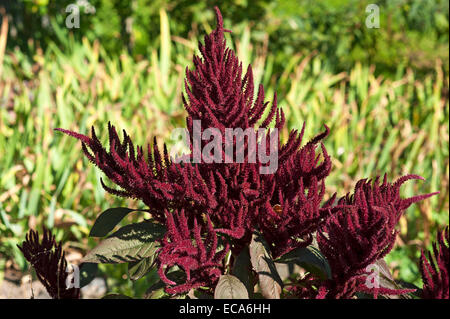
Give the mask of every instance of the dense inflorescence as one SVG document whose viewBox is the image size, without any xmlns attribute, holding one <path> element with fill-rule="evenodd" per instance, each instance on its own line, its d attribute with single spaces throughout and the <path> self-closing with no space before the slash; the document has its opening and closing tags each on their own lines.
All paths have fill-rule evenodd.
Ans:
<svg viewBox="0 0 450 319">
<path fill-rule="evenodd" d="M 75 287 L 68 288 L 68 281 L 69 275 L 64 251 L 62 250 L 61 243 L 56 243 L 55 237 L 50 230 L 44 229 L 43 234 L 42 242 L 39 241 L 39 235 L 37 231 L 30 230 L 27 234 L 26 239 L 19 248 L 23 252 L 24 256 L 34 269 L 39 280 L 43 284 L 50 296 L 54 299 L 78 299 L 80 296 L 80 289 Z"/>
<path fill-rule="evenodd" d="M 420 261 L 420 267 L 423 283 L 422 298 L 427 299 L 449 299 L 449 226 L 447 226 L 444 231 L 440 232 L 437 237 L 437 241 L 433 245 L 432 252 L 429 250 L 427 255 L 422 250 Z"/>
<path fill-rule="evenodd" d="M 198 44 L 201 55 L 194 57 L 194 70 L 186 70 L 184 105 L 187 112 L 186 124 L 190 142 L 190 153 L 183 156 L 190 161 L 180 162 L 170 157 L 166 145 L 161 153 L 156 141 L 147 147 L 147 157 L 140 145 L 136 148 L 124 130 L 122 142 L 113 126 L 109 124 L 109 150 L 102 145 L 93 127 L 91 137 L 63 129 L 58 130 L 78 139 L 87 158 L 99 168 L 118 189 L 102 184 L 105 190 L 113 194 L 143 200 L 155 220 L 166 225 L 168 231 L 158 258 L 161 278 L 167 283 L 167 290 L 173 293 L 181 293 L 200 286 L 213 287 L 223 270 L 223 253 L 216 254 L 209 246 L 216 247 L 219 238 L 235 257 L 251 240 L 253 231 L 259 230 L 267 242 L 273 257 L 277 258 L 296 248 L 309 245 L 313 240 L 313 234 L 319 230 L 319 243 L 332 263 L 337 287 L 320 287 L 319 296 L 351 296 L 359 285 L 358 279 L 364 267 L 382 257 L 392 248 L 396 235 L 395 226 L 401 214 L 411 203 L 429 196 L 425 195 L 404 200 L 399 198 L 398 189 L 404 181 L 418 176 L 405 176 L 391 186 L 385 180 L 381 186 L 371 186 L 363 181 L 358 183 L 354 196 L 342 198 L 335 206 L 335 196 L 322 204 L 325 194 L 325 180 L 331 170 L 331 159 L 322 141 L 329 135 L 329 129 L 324 125 L 324 131 L 303 145 L 305 126 L 300 131 L 292 130 L 286 142 L 282 144 L 281 137 L 273 134 L 285 126 L 284 112 L 277 106 L 276 93 L 271 105 L 265 101 L 264 87 L 259 85 L 256 95 L 251 65 L 243 75 L 243 67 L 233 51 L 226 47 L 222 17 L 216 7 L 217 27 Z M 196 121 L 201 122 L 200 134 L 212 128 L 218 131 L 222 139 L 219 162 L 201 158 L 197 163 L 193 160 L 209 141 L 202 139 L 196 142 Z M 227 128 L 266 132 L 254 146 L 247 137 L 231 136 L 232 145 L 227 144 Z M 276 148 L 277 171 L 262 175 L 260 169 L 266 165 L 258 155 L 269 152 Z M 166 276 L 165 269 L 176 265 L 184 270 L 186 279 L 183 283 L 177 283 Z M 232 159 L 226 151 L 229 146 L 233 147 Z M 276 139 L 275 147 L 268 142 L 274 135 Z M 244 153 L 241 161 L 237 161 L 239 151 Z"/>
<path fill-rule="evenodd" d="M 335 207 L 330 208 L 331 216 L 321 228 L 317 235 L 317 239 L 320 250 L 328 260 L 333 274 L 332 279 L 327 283 L 329 290 L 329 297 L 336 298 L 350 298 L 356 291 L 372 292 L 375 296 L 379 293 L 388 294 L 403 293 L 403 290 L 391 290 L 384 288 L 376 288 L 370 289 L 366 287 L 366 268 L 386 256 L 393 248 L 398 232 L 395 228 L 404 211 L 413 203 L 431 196 L 436 193 L 422 195 L 404 199 L 399 197 L 399 189 L 404 182 L 411 179 L 423 179 L 419 176 L 408 175 L 401 178 L 392 184 L 388 183 L 385 175 L 383 182 L 379 184 L 379 177 L 372 181 L 361 180 L 356 184 L 354 194 L 348 194 L 340 199 Z"/>
<path fill-rule="evenodd" d="M 207 215 L 206 234 L 205 239 L 202 238 L 202 227 L 194 219 L 194 225 L 190 228 L 183 210 L 179 213 L 175 212 L 171 213 L 167 213 L 167 221 L 168 231 L 162 242 L 162 246 L 159 256 L 159 274 L 161 279 L 168 284 L 167 292 L 174 294 L 195 288 L 204 286 L 209 287 L 219 278 L 223 271 L 221 262 L 230 248 L 227 243 L 219 252 L 216 251 L 218 247 L 218 242 L 217 233 Z M 166 272 L 173 266 L 177 266 L 184 270 L 185 278 L 184 283 L 178 283 L 170 279 L 166 276 Z"/>
</svg>

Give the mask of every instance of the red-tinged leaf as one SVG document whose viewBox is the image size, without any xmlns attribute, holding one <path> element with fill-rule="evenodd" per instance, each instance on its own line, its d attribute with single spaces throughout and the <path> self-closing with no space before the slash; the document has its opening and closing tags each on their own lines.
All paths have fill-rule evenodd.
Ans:
<svg viewBox="0 0 450 319">
<path fill-rule="evenodd" d="M 131 262 L 128 263 L 128 275 L 130 279 L 134 281 L 139 279 L 143 277 L 149 273 L 152 269 L 156 269 L 155 260 L 156 254 L 153 255 L 145 258 L 139 261 L 135 261 Z"/>
<path fill-rule="evenodd" d="M 274 263 L 267 248 L 267 245 L 259 232 L 254 232 L 249 248 L 250 255 L 253 268 L 258 274 L 260 290 L 263 296 L 268 299 L 279 299 L 282 288 L 282 282 L 277 271 Z"/>
<path fill-rule="evenodd" d="M 246 288 L 244 284 L 236 277 L 232 275 L 222 275 L 219 279 L 215 290 L 214 297 L 216 299 L 249 299 L 248 293 Z"/>
</svg>

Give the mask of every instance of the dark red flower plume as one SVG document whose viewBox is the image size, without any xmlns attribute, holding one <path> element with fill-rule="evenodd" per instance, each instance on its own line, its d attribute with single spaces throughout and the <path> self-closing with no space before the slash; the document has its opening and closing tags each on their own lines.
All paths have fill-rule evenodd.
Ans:
<svg viewBox="0 0 450 319">
<path fill-rule="evenodd" d="M 205 227 L 201 227 L 195 218 L 193 222 L 193 227 L 189 225 L 183 210 L 179 213 L 175 212 L 172 213 L 166 212 L 167 218 L 167 225 L 168 232 L 162 242 L 162 247 L 159 253 L 159 274 L 161 279 L 167 284 L 166 291 L 172 294 L 187 292 L 191 289 L 199 287 L 208 287 L 213 288 L 222 273 L 222 260 L 230 248 L 227 242 L 221 251 L 217 252 L 218 246 L 218 241 L 217 234 L 208 216 L 206 216 L 207 222 Z M 184 282 L 178 283 L 168 278 L 166 274 L 168 270 L 176 265 L 183 270 L 186 278 Z"/>
<path fill-rule="evenodd" d="M 54 299 L 76 299 L 80 298 L 80 289 L 75 287 L 67 288 L 67 281 L 69 273 L 67 271 L 67 262 L 65 258 L 65 254 L 61 247 L 61 243 L 56 243 L 55 238 L 51 231 L 44 228 L 42 242 L 39 241 L 39 235 L 37 231 L 30 230 L 26 236 L 26 240 L 18 248 L 23 252 L 24 256 L 34 269 L 39 280 L 43 284 L 50 296 Z"/>
<path fill-rule="evenodd" d="M 433 243 L 433 250 L 426 255 L 422 249 L 420 261 L 420 267 L 423 283 L 422 298 L 427 299 L 449 299 L 449 226 L 447 226 L 444 231 L 440 232 L 437 237 L 437 242 Z"/>
<path fill-rule="evenodd" d="M 387 289 L 367 289 L 364 284 L 365 280 L 365 268 L 373 264 L 390 252 L 393 247 L 398 232 L 395 228 L 403 212 L 413 203 L 436 194 L 437 193 L 427 194 L 405 199 L 399 197 L 399 187 L 408 179 L 423 179 L 419 176 L 411 175 L 402 177 L 392 184 L 388 183 L 385 176 L 383 183 L 379 185 L 379 177 L 373 183 L 364 179 L 359 181 L 356 185 L 354 194 L 350 196 L 349 194 L 339 200 L 335 207 L 330 208 L 332 215 L 323 226 L 317 236 L 320 251 L 325 255 L 330 265 L 333 277 L 330 295 L 333 298 L 344 295 L 348 297 L 358 291 L 371 292 L 375 294 L 382 293 L 396 293 Z"/>
</svg>

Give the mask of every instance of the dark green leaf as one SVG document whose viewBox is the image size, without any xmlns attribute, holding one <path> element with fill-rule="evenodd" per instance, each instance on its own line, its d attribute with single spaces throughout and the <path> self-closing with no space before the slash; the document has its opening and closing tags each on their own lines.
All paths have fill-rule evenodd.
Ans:
<svg viewBox="0 0 450 319">
<path fill-rule="evenodd" d="M 304 248 L 299 248 L 295 249 L 280 257 L 276 262 L 281 263 L 292 264 L 296 264 L 308 271 L 323 279 L 327 279 L 331 278 L 331 269 L 326 259 L 318 249 L 311 245 Z"/>
<path fill-rule="evenodd" d="M 153 255 L 145 258 L 139 261 L 133 261 L 128 263 L 128 275 L 131 280 L 137 280 L 143 277 L 144 276 L 153 268 L 156 255 L 155 254 Z"/>
<path fill-rule="evenodd" d="M 161 299 L 166 296 L 166 294 L 164 290 L 164 286 L 161 287 L 157 289 L 148 290 L 145 295 L 144 298 L 147 299 Z"/>
<path fill-rule="evenodd" d="M 106 236 L 109 232 L 113 230 L 116 225 L 128 214 L 136 210 L 123 207 L 116 208 L 111 208 L 106 210 L 99 215 L 94 224 L 90 232 L 89 237 L 102 237 Z"/>
<path fill-rule="evenodd" d="M 149 287 L 146 292 L 144 296 L 145 299 L 160 299 L 168 296 L 165 292 L 164 290 L 166 286 L 166 285 L 162 280 L 158 280 L 158 281 Z M 173 267 L 166 275 L 168 279 L 176 282 L 182 282 L 186 280 L 186 276 L 183 270 L 177 270 L 177 267 Z"/>
<path fill-rule="evenodd" d="M 98 269 L 98 264 L 94 263 L 82 263 L 80 266 L 80 288 L 81 288 L 89 284 L 95 277 L 97 273 Z"/>
</svg>

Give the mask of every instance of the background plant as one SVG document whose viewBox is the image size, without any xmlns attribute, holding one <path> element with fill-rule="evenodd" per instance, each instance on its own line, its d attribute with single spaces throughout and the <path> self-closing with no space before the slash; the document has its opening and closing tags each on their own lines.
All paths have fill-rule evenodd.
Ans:
<svg viewBox="0 0 450 319">
<path fill-rule="evenodd" d="M 291 1 L 271 1 L 267 0 L 247 1 L 232 0 L 221 3 L 229 9 L 224 15 L 225 22 L 235 26 L 235 33 L 251 28 L 251 42 L 260 44 L 267 43 L 270 52 L 277 52 L 274 58 L 274 71 L 279 74 L 285 67 L 285 59 L 296 53 L 308 54 L 316 49 L 333 72 L 348 70 L 357 62 L 377 65 L 376 74 L 395 75 L 398 65 L 411 66 L 422 74 L 434 70 L 434 61 L 439 58 L 444 62 L 444 69 L 448 72 L 448 2 L 443 0 L 423 1 L 416 0 L 372 1 L 341 0 L 325 1 L 302 1 L 300 5 Z M 213 17 L 212 5 L 215 1 L 152 1 L 146 0 L 120 1 L 90 0 L 89 4 L 95 8 L 95 14 L 82 14 L 80 31 L 74 34 L 79 41 L 85 35 L 90 40 L 99 40 L 111 54 L 120 54 L 124 48 L 134 56 L 146 56 L 162 35 L 159 30 L 160 23 L 166 18 L 159 15 L 160 7 L 168 12 L 173 20 L 169 30 L 178 37 L 188 38 L 190 32 L 202 28 L 211 31 L 210 21 Z M 27 38 L 35 38 L 44 48 L 58 34 L 55 25 L 63 25 L 65 17 L 65 7 L 75 1 L 24 0 L 7 2 L 9 11 L 15 22 L 13 27 L 14 43 L 10 48 L 18 45 L 28 53 Z M 380 29 L 365 28 L 366 6 L 375 2 L 380 8 Z"/>
</svg>

